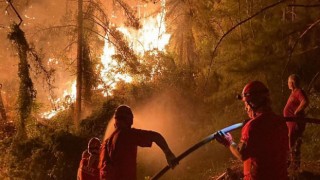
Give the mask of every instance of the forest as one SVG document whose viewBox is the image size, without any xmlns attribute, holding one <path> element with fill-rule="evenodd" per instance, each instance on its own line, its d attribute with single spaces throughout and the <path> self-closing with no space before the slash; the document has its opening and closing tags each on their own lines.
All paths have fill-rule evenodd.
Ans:
<svg viewBox="0 0 320 180">
<path fill-rule="evenodd" d="M 90 138 L 96 137 L 103 141 L 112 132 L 114 121 L 113 117 L 116 107 L 124 103 L 132 108 L 134 116 L 133 127 L 157 131 L 163 135 L 174 154 L 178 155 L 210 134 L 233 124 L 241 122 L 248 118 L 243 105 L 236 97 L 248 82 L 258 80 L 264 83 L 270 91 L 272 109 L 281 116 L 290 94 L 287 83 L 289 74 L 297 74 L 301 79 L 301 85 L 310 101 L 305 111 L 306 117 L 320 119 L 320 0 L 134 0 L 0 0 L 0 151 L 0 179 L 26 179 L 39 180 L 48 179 L 69 180 L 76 179 L 82 152 L 86 149 Z M 216 179 L 226 171 L 238 171 L 242 164 L 231 155 L 230 151 L 216 142 L 212 141 L 180 161 L 178 166 L 164 175 L 161 179 L 188 180 Z M 291 179 L 320 179 L 320 125 L 309 123 L 306 127 L 303 137 L 301 164 L 301 170 L 290 175 Z M 150 148 L 138 148 L 137 171 L 138 179 L 149 179 L 164 167 L 167 162 L 160 148 L 154 145 Z M 241 130 L 232 132 L 235 141 L 239 141 Z M 224 179 L 240 179 L 235 176 Z"/>
</svg>

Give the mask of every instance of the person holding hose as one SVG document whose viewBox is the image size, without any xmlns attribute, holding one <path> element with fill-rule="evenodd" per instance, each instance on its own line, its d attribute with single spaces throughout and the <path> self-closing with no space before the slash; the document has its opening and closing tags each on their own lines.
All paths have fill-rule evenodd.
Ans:
<svg viewBox="0 0 320 180">
<path fill-rule="evenodd" d="M 230 150 L 235 157 L 243 161 L 243 166 L 244 180 L 288 180 L 287 165 L 288 143 L 288 132 L 284 118 L 279 116 L 274 113 L 270 105 L 269 89 L 260 81 L 252 81 L 244 87 L 240 98 L 244 103 L 245 109 L 250 119 L 242 128 L 240 141 L 237 145 L 233 140 L 231 134 L 219 132 L 216 140 L 230 149 Z"/>
<path fill-rule="evenodd" d="M 153 142 L 154 142 L 161 148 L 165 155 L 168 163 L 172 168 L 177 164 L 175 156 L 170 149 L 166 141 L 161 134 L 156 132 L 132 128 L 133 120 L 134 117 L 130 107 L 125 105 L 120 105 L 116 110 L 114 115 L 115 121 L 115 131 L 104 142 L 101 147 L 100 160 L 99 164 L 100 170 L 100 178 L 103 180 L 137 180 L 136 172 L 137 166 L 136 162 L 137 154 L 137 147 L 151 147 Z"/>
</svg>

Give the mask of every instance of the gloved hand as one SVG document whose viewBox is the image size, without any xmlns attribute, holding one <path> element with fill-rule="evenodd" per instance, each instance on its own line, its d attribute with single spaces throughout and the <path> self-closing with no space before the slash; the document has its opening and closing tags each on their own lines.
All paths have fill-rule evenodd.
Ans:
<svg viewBox="0 0 320 180">
<path fill-rule="evenodd" d="M 216 136 L 216 140 L 221 144 L 222 144 L 227 147 L 228 147 L 233 143 L 233 139 L 231 134 L 229 133 L 224 133 L 221 131 L 219 131 Z"/>
<path fill-rule="evenodd" d="M 167 162 L 169 166 L 173 169 L 175 166 L 179 164 L 179 162 L 177 160 L 175 155 L 170 151 L 168 153 L 167 151 L 165 155 L 166 155 Z"/>
</svg>

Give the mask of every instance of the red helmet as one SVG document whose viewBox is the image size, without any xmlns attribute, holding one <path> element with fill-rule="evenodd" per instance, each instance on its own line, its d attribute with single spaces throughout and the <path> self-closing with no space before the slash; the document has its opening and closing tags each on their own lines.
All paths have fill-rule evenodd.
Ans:
<svg viewBox="0 0 320 180">
<path fill-rule="evenodd" d="M 262 105 L 267 102 L 267 101 L 269 98 L 269 90 L 262 82 L 258 81 L 254 81 L 250 82 L 244 87 L 241 95 L 241 99 L 249 104 L 254 108 Z"/>
</svg>

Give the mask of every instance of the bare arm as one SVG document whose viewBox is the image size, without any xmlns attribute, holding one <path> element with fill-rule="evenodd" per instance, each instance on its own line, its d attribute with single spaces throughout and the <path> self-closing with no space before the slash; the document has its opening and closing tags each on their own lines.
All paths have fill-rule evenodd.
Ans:
<svg viewBox="0 0 320 180">
<path fill-rule="evenodd" d="M 232 142 L 230 146 L 229 147 L 229 148 L 231 152 L 237 159 L 242 160 L 242 157 L 238 149 L 238 145 L 236 143 Z"/>
<path fill-rule="evenodd" d="M 175 162 L 176 157 L 175 156 L 170 149 L 166 141 L 162 135 L 156 132 L 154 132 L 153 136 L 153 140 L 162 150 L 166 156 L 167 161 L 169 165 L 169 166 L 173 168 L 178 162 Z"/>
<path fill-rule="evenodd" d="M 309 102 L 307 98 L 303 99 L 300 103 L 300 104 L 294 113 L 296 115 L 297 115 L 301 112 L 308 106 Z"/>
</svg>

